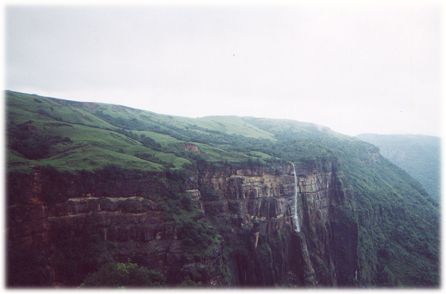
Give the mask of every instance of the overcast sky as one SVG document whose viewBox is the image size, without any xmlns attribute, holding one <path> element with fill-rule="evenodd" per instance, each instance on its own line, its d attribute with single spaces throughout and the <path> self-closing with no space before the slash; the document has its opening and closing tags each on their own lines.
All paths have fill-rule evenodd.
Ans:
<svg viewBox="0 0 446 294">
<path fill-rule="evenodd" d="M 82 101 L 96 101 L 126 105 L 161 113 L 186 116 L 234 115 L 292 119 L 317 123 L 346 134 L 353 135 L 366 132 L 379 133 L 411 133 L 440 135 L 441 109 L 441 11 L 436 7 L 424 5 L 421 1 L 419 5 L 392 7 L 381 6 L 369 8 L 343 6 L 336 8 L 331 7 L 225 6 L 161 6 L 81 7 L 33 6 L 7 7 L 6 15 L 6 88 L 14 90 Z"/>
</svg>

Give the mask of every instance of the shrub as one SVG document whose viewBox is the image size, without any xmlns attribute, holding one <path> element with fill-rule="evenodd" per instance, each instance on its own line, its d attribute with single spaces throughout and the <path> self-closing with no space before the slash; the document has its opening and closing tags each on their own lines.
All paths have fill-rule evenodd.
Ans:
<svg viewBox="0 0 446 294">
<path fill-rule="evenodd" d="M 97 271 L 88 275 L 81 286 L 84 287 L 136 287 L 159 286 L 163 285 L 165 283 L 165 279 L 163 275 L 157 271 L 149 269 L 145 267 L 139 266 L 134 263 L 129 262 L 125 263 L 108 263 L 104 265 Z"/>
</svg>

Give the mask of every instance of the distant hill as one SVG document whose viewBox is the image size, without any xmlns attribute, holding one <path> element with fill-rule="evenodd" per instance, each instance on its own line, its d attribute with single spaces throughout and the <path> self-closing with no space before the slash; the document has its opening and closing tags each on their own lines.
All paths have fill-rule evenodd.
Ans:
<svg viewBox="0 0 446 294">
<path fill-rule="evenodd" d="M 381 154 L 395 164 L 403 169 L 422 184 L 428 193 L 438 202 L 441 194 L 441 183 L 440 174 L 441 156 L 440 152 L 441 148 L 441 141 L 439 137 L 420 135 L 389 135 L 367 134 L 362 134 L 357 137 L 374 145 L 380 149 Z"/>
</svg>

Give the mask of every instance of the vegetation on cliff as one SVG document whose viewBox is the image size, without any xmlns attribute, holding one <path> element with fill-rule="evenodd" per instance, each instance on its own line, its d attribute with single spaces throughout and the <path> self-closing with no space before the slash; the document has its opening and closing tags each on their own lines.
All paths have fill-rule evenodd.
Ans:
<svg viewBox="0 0 446 294">
<path fill-rule="evenodd" d="M 163 285 L 165 282 L 165 278 L 160 273 L 138 265 L 134 263 L 129 262 L 127 263 L 109 263 L 105 264 L 96 272 L 89 274 L 81 286 L 84 287 L 154 287 Z"/>
</svg>

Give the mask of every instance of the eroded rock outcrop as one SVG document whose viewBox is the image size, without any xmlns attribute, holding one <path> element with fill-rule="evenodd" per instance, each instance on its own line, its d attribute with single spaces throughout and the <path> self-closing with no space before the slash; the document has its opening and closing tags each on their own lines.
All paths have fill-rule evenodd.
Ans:
<svg viewBox="0 0 446 294">
<path fill-rule="evenodd" d="M 8 237 L 11 244 L 27 244 L 25 250 L 32 247 L 33 242 L 39 245 L 35 248 L 42 248 L 45 259 L 42 263 L 49 270 L 47 284 L 75 285 L 81 283 L 80 277 L 69 279 L 70 272 L 63 266 L 74 257 L 65 252 L 67 246 L 85 246 L 89 252 L 96 252 L 105 260 L 110 259 L 123 261 L 132 260 L 159 271 L 165 275 L 169 284 L 174 285 L 190 280 L 199 285 L 216 286 L 289 286 L 354 285 L 357 267 L 357 230 L 350 193 L 342 181 L 342 174 L 338 172 L 336 162 L 328 161 L 314 162 L 310 165 L 295 165 L 298 182 L 296 186 L 293 167 L 288 163 L 273 166 L 219 167 L 205 166 L 188 175 L 179 193 L 191 213 L 190 219 L 178 221 L 174 216 L 176 212 L 168 209 L 168 195 L 155 193 L 135 194 L 100 193 L 83 185 L 78 197 L 69 197 L 53 204 L 41 200 L 33 204 L 28 203 L 10 205 L 9 216 L 27 215 L 25 219 L 10 221 Z M 301 229 L 298 233 L 294 229 L 292 209 L 294 205 L 296 187 L 298 193 L 298 212 Z M 208 236 L 194 236 L 190 226 L 201 225 Z M 84 262 L 75 270 L 89 272 L 95 269 L 96 264 Z M 65 187 L 73 196 L 77 181 L 72 179 L 73 187 Z M 198 242 L 197 238 L 203 238 L 202 250 L 193 242 Z M 18 213 L 16 209 L 30 209 L 30 213 Z M 212 224 L 215 230 L 207 228 L 206 222 Z M 137 186 L 125 189 L 138 191 Z M 34 176 L 33 181 L 39 182 L 38 176 Z M 156 175 L 163 181 L 165 176 Z"/>
<path fill-rule="evenodd" d="M 204 214 L 218 224 L 226 224 L 231 230 L 226 235 L 226 242 L 231 244 L 231 240 L 245 238 L 252 243 L 248 258 L 240 257 L 236 250 L 232 257 L 236 260 L 238 275 L 237 283 L 244 285 L 285 285 L 289 284 L 308 285 L 354 285 L 357 266 L 357 224 L 352 216 L 353 212 L 350 205 L 351 197 L 341 181 L 342 175 L 337 172 L 336 162 L 320 162 L 309 166 L 295 166 L 298 177 L 298 214 L 302 228 L 302 232 L 294 232 L 293 227 L 293 216 L 291 212 L 294 205 L 294 172 L 291 166 L 287 164 L 274 167 L 207 169 L 197 174 L 197 183 Z"/>
</svg>

